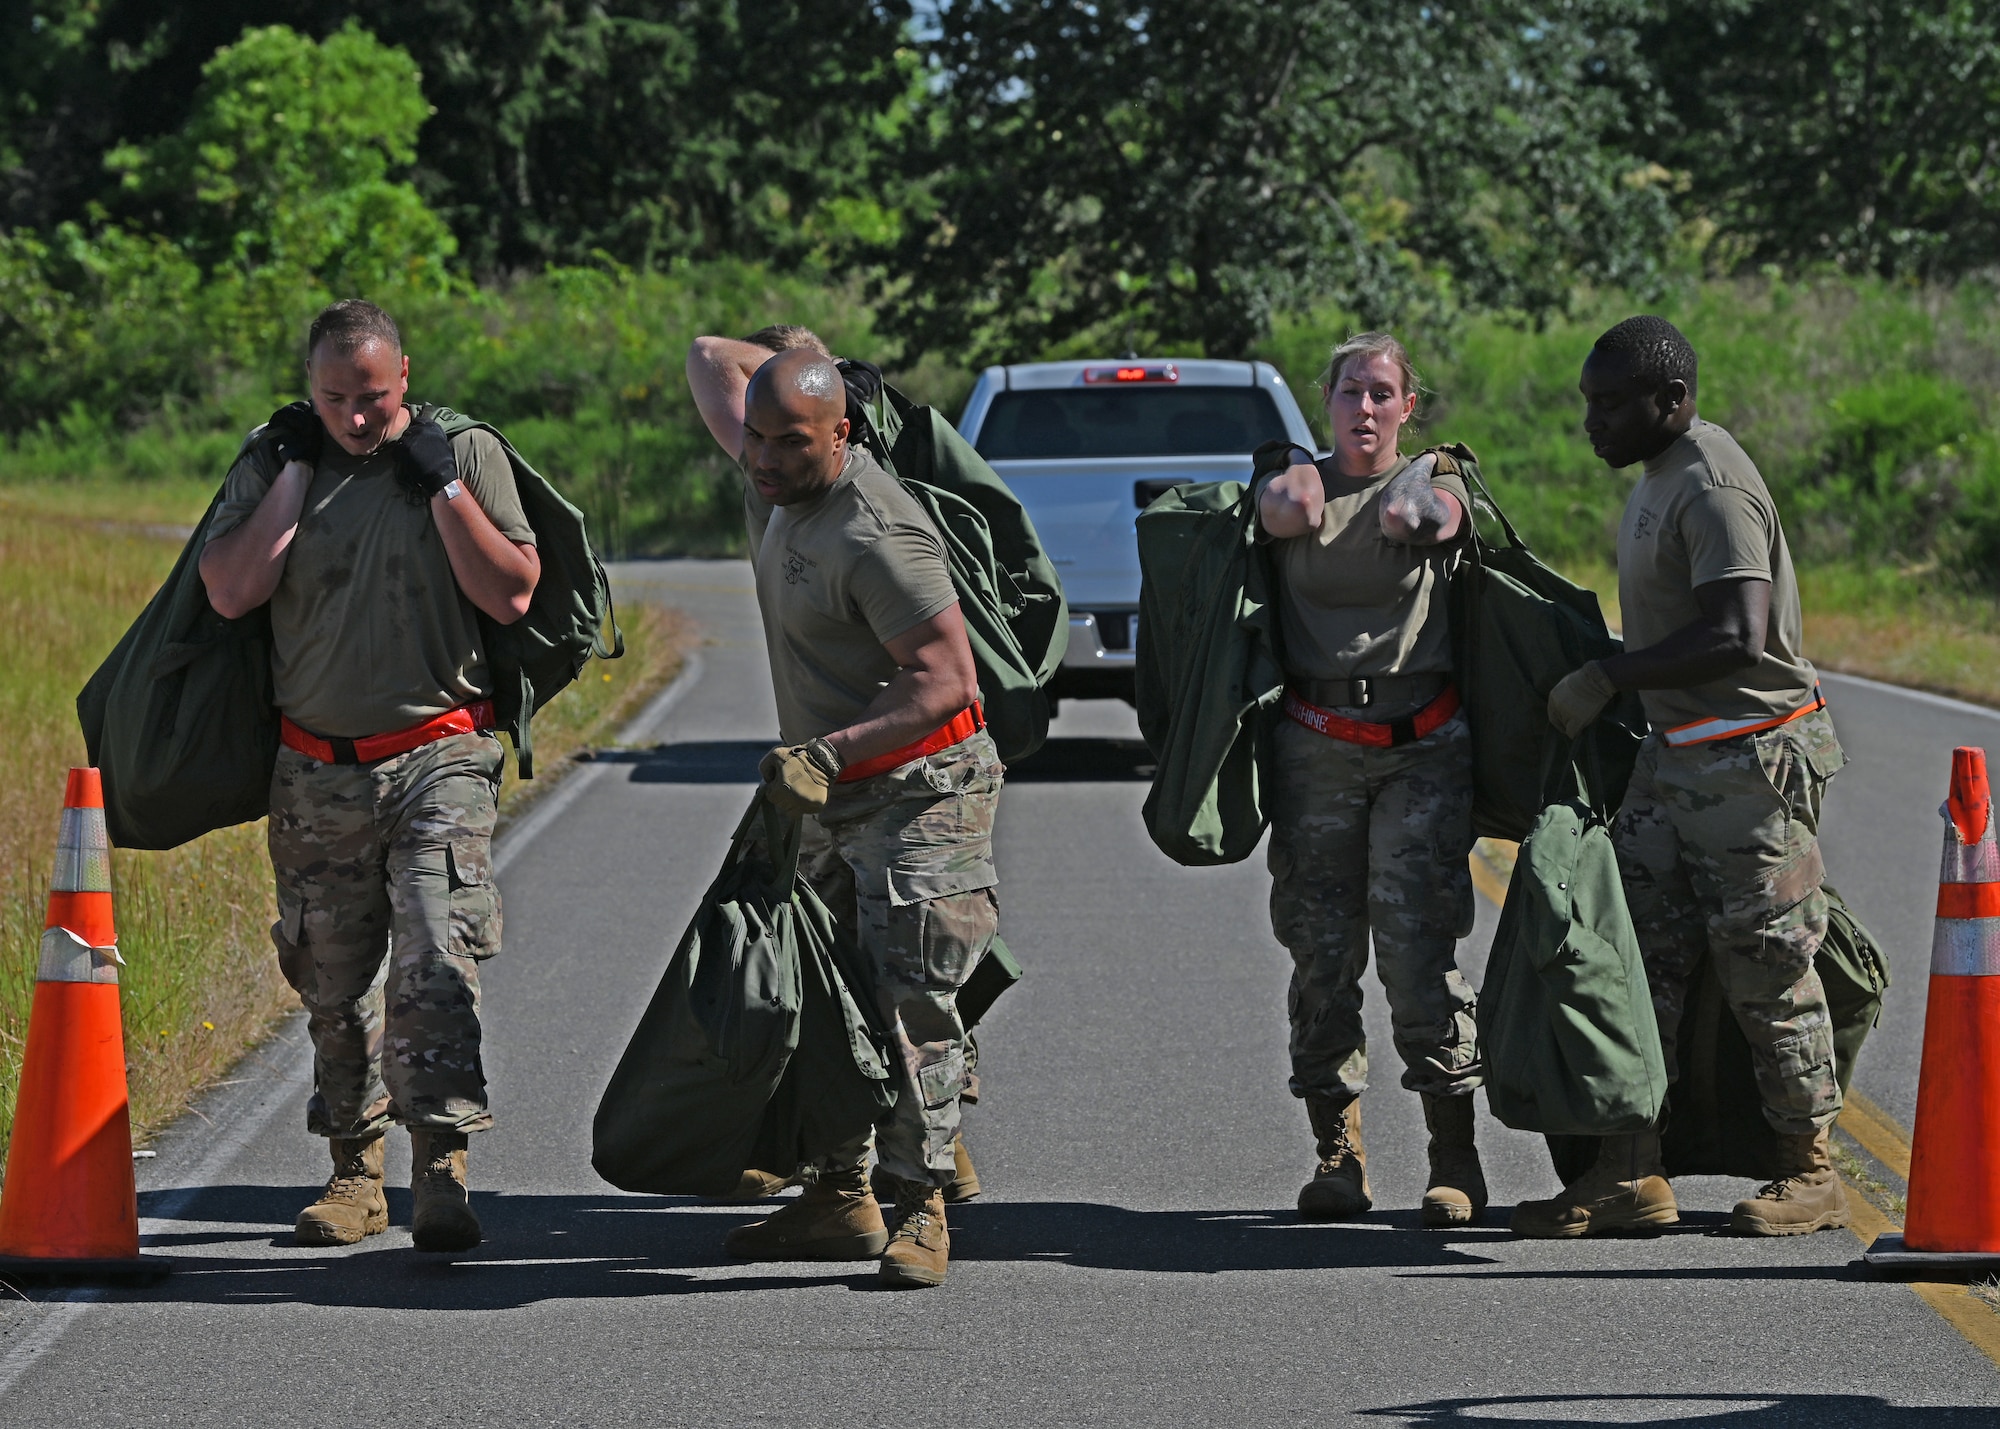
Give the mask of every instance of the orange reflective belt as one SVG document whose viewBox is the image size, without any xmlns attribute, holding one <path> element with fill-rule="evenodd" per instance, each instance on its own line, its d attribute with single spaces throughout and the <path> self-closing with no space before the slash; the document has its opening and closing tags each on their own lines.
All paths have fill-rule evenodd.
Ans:
<svg viewBox="0 0 2000 1429">
<path fill-rule="evenodd" d="M 1812 702 L 1791 713 L 1776 717 L 1754 717 L 1733 720 L 1717 718 L 1703 719 L 1669 729 L 1663 732 L 1662 738 L 1669 746 L 1680 747 L 1770 730 L 1824 709 L 1826 704 L 1817 683 L 1814 688 Z"/>
<path fill-rule="evenodd" d="M 895 750 L 844 767 L 836 782 L 852 783 L 889 772 L 905 764 L 960 743 L 984 728 L 983 708 L 975 702 L 936 730 L 919 740 Z"/>
<path fill-rule="evenodd" d="M 1286 691 L 1283 708 L 1286 715 L 1303 726 L 1327 737 L 1352 743 L 1376 747 L 1395 747 L 1426 737 L 1447 722 L 1461 707 L 1456 685 L 1448 685 L 1441 694 L 1410 716 L 1385 722 L 1352 720 L 1304 700 L 1290 689 Z"/>
<path fill-rule="evenodd" d="M 368 763 L 405 753 L 445 737 L 491 729 L 496 715 L 491 699 L 453 709 L 405 729 L 352 739 L 316 735 L 286 717 L 281 717 L 281 742 L 287 747 L 323 763 L 344 765 Z"/>
</svg>

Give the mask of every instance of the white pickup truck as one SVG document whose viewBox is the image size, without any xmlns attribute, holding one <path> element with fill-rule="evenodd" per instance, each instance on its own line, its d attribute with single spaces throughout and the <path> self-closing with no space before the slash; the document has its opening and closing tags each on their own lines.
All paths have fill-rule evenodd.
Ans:
<svg viewBox="0 0 2000 1429">
<path fill-rule="evenodd" d="M 1264 362 L 1133 358 L 994 366 L 981 372 L 957 426 L 1023 502 L 1064 583 L 1071 619 L 1068 653 L 1048 692 L 1052 698 L 1133 698 L 1135 642 L 1140 586 L 1134 519 L 1159 493 L 1182 483 L 1249 478 L 1253 450 L 1268 439 L 1285 438 L 1316 450 L 1312 429 L 1276 367 Z"/>
</svg>

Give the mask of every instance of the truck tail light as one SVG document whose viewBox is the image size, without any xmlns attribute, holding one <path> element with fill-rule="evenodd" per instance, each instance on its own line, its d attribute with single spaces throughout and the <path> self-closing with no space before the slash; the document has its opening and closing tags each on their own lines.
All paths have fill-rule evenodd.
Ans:
<svg viewBox="0 0 2000 1429">
<path fill-rule="evenodd" d="M 1086 384 L 1154 382 L 1177 383 L 1179 374 L 1176 365 L 1169 363 L 1157 365 L 1124 365 L 1113 367 L 1086 368 L 1083 375 Z"/>
</svg>

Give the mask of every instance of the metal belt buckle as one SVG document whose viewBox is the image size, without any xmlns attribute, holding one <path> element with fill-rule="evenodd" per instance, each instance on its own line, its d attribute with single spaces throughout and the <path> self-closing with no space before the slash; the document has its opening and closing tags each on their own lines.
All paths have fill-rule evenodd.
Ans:
<svg viewBox="0 0 2000 1429">
<path fill-rule="evenodd" d="M 1349 680 L 1349 692 L 1352 707 L 1366 708 L 1372 705 L 1373 701 L 1372 681 L 1368 678 L 1358 678 Z"/>
</svg>

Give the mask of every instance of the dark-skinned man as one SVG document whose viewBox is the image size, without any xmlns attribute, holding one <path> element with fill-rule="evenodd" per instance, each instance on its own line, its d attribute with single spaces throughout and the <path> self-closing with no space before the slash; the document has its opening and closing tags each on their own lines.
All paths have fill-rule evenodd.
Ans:
<svg viewBox="0 0 2000 1429">
<path fill-rule="evenodd" d="M 1779 1178 L 1735 1206 L 1730 1224 L 1739 1235 L 1791 1235 L 1847 1225 L 1845 1192 L 1828 1156 L 1828 1129 L 1841 1109 L 1829 1010 L 1813 960 L 1828 926 L 1817 828 L 1824 787 L 1845 761 L 1813 669 L 1803 656 L 1800 600 L 1788 549 L 1772 499 L 1752 461 L 1727 432 L 1696 414 L 1696 354 L 1680 331 L 1656 316 L 1622 321 L 1598 340 L 1582 370 L 1585 429 L 1598 456 L 1614 469 L 1645 464 L 1621 520 L 1617 555 L 1626 652 L 1582 667 L 1558 683 L 1547 702 L 1550 722 L 1572 737 L 1592 723 L 1618 690 L 1639 690 L 1653 731 L 1643 745 L 1612 833 L 1672 1079 L 1676 1074 L 1674 1042 L 1692 973 L 1705 952 L 1750 1047 L 1764 1116 L 1776 1134 L 1781 1160 Z M 1552 1200 L 1522 1203 L 1512 1224 L 1524 1236 L 1565 1237 L 1657 1227 L 1678 1219 L 1655 1130 L 1605 1139 L 1598 1163 Z"/>
<path fill-rule="evenodd" d="M 282 743 L 272 783 L 269 835 L 280 919 L 272 931 L 282 969 L 307 1010 L 316 1063 L 307 1130 L 328 1139 L 334 1168 L 324 1194 L 297 1217 L 300 1244 L 350 1244 L 387 1227 L 382 1138 L 391 1123 L 409 1128 L 413 1147 L 413 1237 L 418 1250 L 466 1250 L 482 1236 L 465 1187 L 467 1134 L 491 1126 L 481 1055 L 478 961 L 499 951 L 502 921 L 489 858 L 502 760 L 477 612 L 506 625 L 526 614 L 541 568 L 505 448 L 489 433 L 475 429 L 452 439 L 404 405 L 409 368 L 394 321 L 372 304 L 350 299 L 323 310 L 310 327 L 306 373 L 312 400 L 279 410 L 233 465 L 199 565 L 213 607 L 230 619 L 269 604 Z"/>
<path fill-rule="evenodd" d="M 775 353 L 804 349 L 839 362 L 819 334 L 799 324 L 771 324 L 738 339 L 707 336 L 697 339 L 691 350 L 688 373 L 700 410 L 719 445 L 741 464 L 743 447 L 742 423 L 744 398 L 750 378 Z M 830 909 L 850 909 L 855 895 L 852 875 L 814 820 L 806 824 L 801 849 L 801 869 Z M 780 1171 L 746 1168 L 732 1200 L 744 1201 L 768 1198 L 801 1183 L 813 1174 L 811 1167 Z M 961 1129 L 953 1141 L 954 1175 L 941 1194 L 948 1205 L 974 1199 L 982 1189 Z M 963 1107 L 979 1101 L 978 1046 L 975 1034 L 966 1036 L 966 1079 L 959 1098 Z M 768 523 L 770 509 L 746 479 L 744 491 L 746 521 L 754 532 Z M 854 421 L 855 403 L 850 389 L 849 418 Z M 894 1196 L 885 1178 L 881 1192 Z"/>
<path fill-rule="evenodd" d="M 782 810 L 815 818 L 827 841 L 809 876 L 822 888 L 844 875 L 853 896 L 828 902 L 851 923 L 874 979 L 873 993 L 901 1055 L 897 1103 L 872 1138 L 894 1206 L 886 1223 L 867 1182 L 867 1134 L 826 1157 L 801 1195 L 768 1218 L 730 1233 L 729 1252 L 757 1260 L 881 1259 L 881 1279 L 893 1287 L 933 1286 L 946 1277 L 949 1243 L 942 1189 L 955 1178 L 954 1145 L 967 1066 L 955 995 L 996 935 L 997 905 L 991 831 L 1003 769 L 979 715 L 977 674 L 939 534 L 911 496 L 849 437 L 845 388 L 834 362 L 811 348 L 739 354 L 727 340 L 703 338 L 690 351 L 687 374 L 698 406 L 718 441 L 741 452 L 751 552 L 783 740 L 760 765 L 767 794 Z"/>
</svg>

